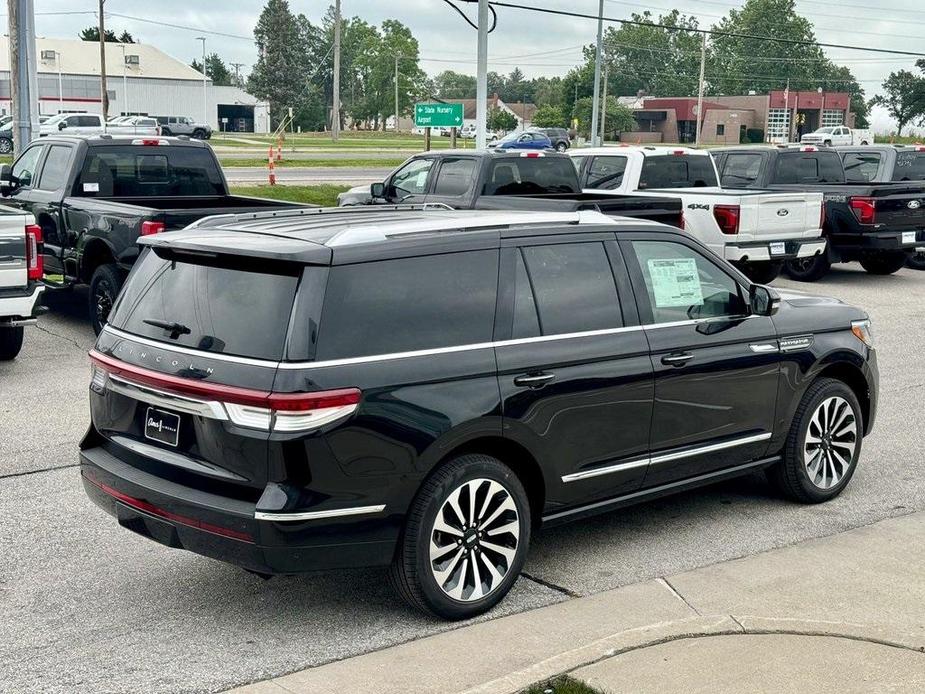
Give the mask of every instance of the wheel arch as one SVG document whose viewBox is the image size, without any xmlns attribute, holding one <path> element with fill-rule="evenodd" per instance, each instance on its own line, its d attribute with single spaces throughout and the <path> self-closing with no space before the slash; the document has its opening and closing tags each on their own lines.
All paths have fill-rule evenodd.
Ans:
<svg viewBox="0 0 925 694">
<path fill-rule="evenodd" d="M 111 263 L 117 263 L 112 249 L 106 242 L 101 239 L 91 239 L 85 244 L 81 250 L 79 277 L 82 282 L 89 283 L 97 267 L 104 264 Z"/>
<path fill-rule="evenodd" d="M 870 416 L 871 412 L 871 396 L 867 380 L 860 368 L 855 364 L 845 360 L 840 360 L 825 365 L 815 376 L 813 382 L 821 378 L 829 378 L 840 381 L 849 387 L 855 395 L 861 407 L 864 420 L 864 434 L 869 433 L 872 424 Z"/>
</svg>

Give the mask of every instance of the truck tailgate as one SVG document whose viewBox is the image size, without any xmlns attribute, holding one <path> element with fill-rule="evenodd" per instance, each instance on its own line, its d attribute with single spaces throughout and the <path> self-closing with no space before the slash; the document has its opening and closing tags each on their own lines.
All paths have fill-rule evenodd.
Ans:
<svg viewBox="0 0 925 694">
<path fill-rule="evenodd" d="M 764 192 L 743 198 L 743 220 L 742 231 L 754 233 L 754 240 L 813 238 L 821 235 L 822 193 L 780 193 Z"/>
<path fill-rule="evenodd" d="M 25 221 L 25 217 L 21 214 L 0 214 L 0 289 L 18 288 L 25 287 L 27 283 Z"/>
<path fill-rule="evenodd" d="M 874 194 L 876 201 L 876 222 L 878 226 L 882 225 L 895 230 L 918 230 L 925 229 L 925 183 L 892 183 L 890 184 L 878 184 Z"/>
</svg>

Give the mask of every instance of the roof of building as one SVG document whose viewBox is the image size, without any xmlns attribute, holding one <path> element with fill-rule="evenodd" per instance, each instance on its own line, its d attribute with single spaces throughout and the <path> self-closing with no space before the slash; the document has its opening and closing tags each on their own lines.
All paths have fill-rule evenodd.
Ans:
<svg viewBox="0 0 925 694">
<path fill-rule="evenodd" d="M 125 74 L 129 77 L 139 77 L 184 80 L 202 80 L 202 74 L 182 61 L 168 55 L 152 45 L 136 43 L 126 44 L 106 42 L 106 69 L 109 76 L 121 78 L 123 71 L 123 45 L 126 56 L 138 56 L 138 64 L 125 64 Z M 99 43 L 74 39 L 36 38 L 37 70 L 39 74 L 57 74 L 59 70 L 58 59 L 60 55 L 60 72 L 70 75 L 100 75 Z M 3 35 L 0 39 L 0 71 L 9 71 L 9 38 Z M 43 53 L 53 52 L 56 56 L 43 58 Z"/>
<path fill-rule="evenodd" d="M 535 113 L 537 109 L 536 104 L 528 102 L 505 102 L 505 105 L 515 114 L 517 118 L 521 119 L 527 122 L 532 122 Z"/>
</svg>

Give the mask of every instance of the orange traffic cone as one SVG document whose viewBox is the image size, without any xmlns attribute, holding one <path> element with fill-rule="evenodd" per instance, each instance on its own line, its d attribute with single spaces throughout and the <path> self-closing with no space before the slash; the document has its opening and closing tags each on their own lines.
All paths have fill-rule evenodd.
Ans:
<svg viewBox="0 0 925 694">
<path fill-rule="evenodd" d="M 273 158 L 273 152 L 271 147 L 269 152 L 268 159 L 268 173 L 269 185 L 273 186 L 276 185 L 275 164 Z"/>
</svg>

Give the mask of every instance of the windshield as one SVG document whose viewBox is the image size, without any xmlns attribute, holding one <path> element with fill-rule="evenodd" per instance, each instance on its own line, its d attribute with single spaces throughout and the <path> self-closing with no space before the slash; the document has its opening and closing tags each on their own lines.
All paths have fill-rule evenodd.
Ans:
<svg viewBox="0 0 925 694">
<path fill-rule="evenodd" d="M 503 137 L 498 141 L 502 142 L 511 142 L 517 140 L 521 133 L 516 131 L 512 131 L 514 132 L 509 133 Z"/>
<path fill-rule="evenodd" d="M 816 131 L 816 133 L 825 134 L 831 134 L 835 131 L 834 127 L 824 127 L 826 128 L 821 128 Z"/>
<path fill-rule="evenodd" d="M 652 189 L 703 187 L 714 187 L 718 185 L 715 169 L 710 155 L 661 155 L 645 157 L 638 185 L 639 190 Z"/>
<path fill-rule="evenodd" d="M 54 125 L 61 121 L 65 118 L 67 114 L 59 114 L 54 116 L 53 116 L 46 121 L 45 124 L 50 125 Z"/>
</svg>

